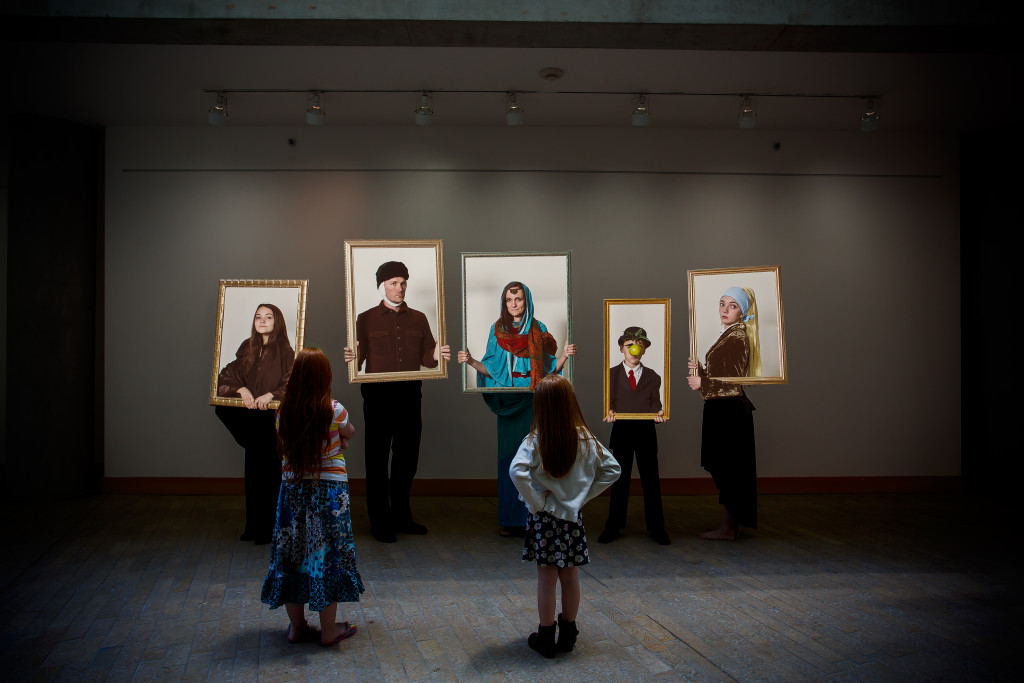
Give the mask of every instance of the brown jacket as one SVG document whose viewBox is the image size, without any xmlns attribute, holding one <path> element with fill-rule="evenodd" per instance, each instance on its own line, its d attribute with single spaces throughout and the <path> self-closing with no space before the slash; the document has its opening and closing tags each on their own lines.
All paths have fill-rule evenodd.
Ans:
<svg viewBox="0 0 1024 683">
<path fill-rule="evenodd" d="M 435 368 L 439 363 L 433 356 L 436 341 L 431 332 L 426 316 L 421 312 L 411 309 L 403 302 L 396 311 L 381 301 L 377 306 L 359 314 L 356 320 L 356 334 L 358 345 L 357 369 L 366 363 L 365 373 L 417 371 L 422 367 Z"/>
</svg>

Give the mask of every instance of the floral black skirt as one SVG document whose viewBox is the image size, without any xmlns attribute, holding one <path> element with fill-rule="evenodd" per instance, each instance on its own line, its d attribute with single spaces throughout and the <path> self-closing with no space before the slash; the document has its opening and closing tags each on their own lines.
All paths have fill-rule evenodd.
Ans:
<svg viewBox="0 0 1024 683">
<path fill-rule="evenodd" d="M 577 521 L 572 522 L 554 517 L 544 511 L 529 515 L 527 522 L 522 560 L 527 561 L 536 560 L 537 566 L 555 566 L 561 568 L 586 565 L 590 561 L 582 515 L 578 516 Z"/>
<path fill-rule="evenodd" d="M 261 601 L 275 608 L 285 603 L 309 604 L 310 610 L 321 611 L 333 602 L 356 602 L 364 589 L 356 564 L 356 556 L 349 507 L 348 483 L 322 480 L 315 484 L 309 479 L 296 484 L 286 480 L 281 485 L 272 545 L 270 566 L 262 588 Z"/>
</svg>

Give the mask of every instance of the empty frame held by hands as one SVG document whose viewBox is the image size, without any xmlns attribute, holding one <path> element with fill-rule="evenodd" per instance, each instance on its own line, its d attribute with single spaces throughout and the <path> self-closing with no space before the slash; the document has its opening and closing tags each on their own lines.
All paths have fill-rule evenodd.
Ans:
<svg viewBox="0 0 1024 683">
<path fill-rule="evenodd" d="M 308 280 L 238 280 L 222 279 L 219 283 L 218 305 L 210 395 L 210 405 L 245 406 L 245 390 L 254 398 L 263 393 L 282 394 L 295 354 L 303 348 L 307 287 Z M 272 400 L 267 407 L 276 409 L 278 400 Z"/>
<path fill-rule="evenodd" d="M 566 344 L 571 338 L 571 289 L 569 252 L 462 253 L 463 303 L 463 349 L 471 354 L 472 360 L 463 365 L 463 390 L 467 392 L 528 392 L 539 376 L 554 370 Z M 571 381 L 573 360 L 570 356 L 561 372 Z"/>
<path fill-rule="evenodd" d="M 616 420 L 669 418 L 671 300 L 667 298 L 652 299 L 604 299 L 604 342 L 605 360 L 603 413 L 606 419 L 612 411 Z"/>
<path fill-rule="evenodd" d="M 730 365 L 739 372 L 734 376 L 716 376 L 715 378 L 741 384 L 782 384 L 787 382 L 783 308 L 779 266 L 713 269 L 688 271 L 690 342 L 690 355 L 704 366 L 709 349 L 728 333 L 745 341 L 745 354 Z M 730 314 L 729 306 L 738 310 Z"/>
<path fill-rule="evenodd" d="M 348 348 L 355 350 L 356 360 L 348 365 L 349 381 L 355 383 L 447 378 L 447 364 L 439 350 L 445 343 L 442 239 L 431 240 L 345 240 L 346 293 Z"/>
</svg>

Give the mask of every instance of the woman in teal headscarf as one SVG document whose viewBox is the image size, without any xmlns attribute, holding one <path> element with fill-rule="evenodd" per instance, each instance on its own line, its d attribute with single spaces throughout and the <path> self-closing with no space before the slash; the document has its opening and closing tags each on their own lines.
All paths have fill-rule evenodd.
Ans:
<svg viewBox="0 0 1024 683">
<path fill-rule="evenodd" d="M 523 282 L 513 281 L 504 286 L 500 299 L 499 317 L 490 329 L 484 358 L 477 360 L 466 350 L 458 352 L 458 362 L 468 364 L 476 370 L 478 386 L 532 389 L 543 376 L 552 372 L 560 373 L 569 356 L 576 354 L 576 346 L 567 342 L 561 356 L 556 359 L 557 343 L 544 324 L 535 318 L 532 294 Z M 523 536 L 527 510 L 506 472 L 522 441 L 529 432 L 533 413 L 533 393 L 485 393 L 483 397 L 492 412 L 497 416 L 498 432 L 498 496 L 499 518 L 503 536 Z"/>
</svg>

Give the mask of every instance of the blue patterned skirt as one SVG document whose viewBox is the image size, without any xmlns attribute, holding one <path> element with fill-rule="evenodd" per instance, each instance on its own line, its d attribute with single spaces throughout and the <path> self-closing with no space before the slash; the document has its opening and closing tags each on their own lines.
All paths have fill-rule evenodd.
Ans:
<svg viewBox="0 0 1024 683">
<path fill-rule="evenodd" d="M 585 565 L 589 563 L 589 553 L 581 514 L 575 522 L 559 519 L 543 511 L 538 513 L 530 514 L 527 521 L 522 561 L 536 560 L 537 566 L 555 566 L 559 568 Z"/>
<path fill-rule="evenodd" d="M 358 570 L 349 509 L 349 494 L 347 482 L 305 480 L 296 484 L 285 479 L 280 487 L 270 566 L 262 588 L 261 600 L 275 609 L 285 603 L 309 604 L 310 610 L 321 611 L 333 602 L 357 602 L 364 589 Z"/>
</svg>

